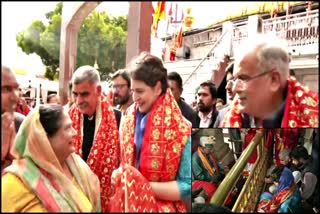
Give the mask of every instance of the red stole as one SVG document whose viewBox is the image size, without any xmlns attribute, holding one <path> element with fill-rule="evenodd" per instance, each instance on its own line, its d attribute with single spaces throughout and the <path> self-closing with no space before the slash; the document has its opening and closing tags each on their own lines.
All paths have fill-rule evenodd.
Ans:
<svg viewBox="0 0 320 214">
<path fill-rule="evenodd" d="M 274 143 L 274 162 L 275 160 L 277 166 L 283 166 L 281 165 L 279 156 L 280 152 L 284 149 L 292 149 L 298 145 L 298 143 L 300 132 L 298 128 L 293 128 L 291 129 L 287 128 L 279 129 L 268 129 L 268 133 L 266 143 L 267 150 L 271 148 L 273 141 Z"/>
<path fill-rule="evenodd" d="M 251 128 L 253 129 L 249 129 L 246 131 L 243 143 L 243 150 L 247 149 L 246 148 L 250 143 L 256 134 L 256 130 L 258 129 L 255 128 Z M 258 154 L 257 156 L 257 149 L 255 149 L 251 156 L 251 157 L 248 162 L 248 163 L 253 164 L 256 162 Z"/>
<path fill-rule="evenodd" d="M 99 177 L 101 190 L 101 204 L 102 212 L 109 212 L 109 207 L 108 203 L 111 197 L 115 191 L 115 187 L 111 183 L 111 175 L 114 169 L 118 168 L 120 160 L 119 156 L 120 150 L 119 139 L 119 135 L 115 115 L 112 107 L 102 96 L 99 102 L 96 111 L 96 119 L 95 134 L 93 142 L 87 161 L 87 163 L 93 172 Z M 75 147 L 75 152 L 82 157 L 82 150 L 83 116 L 74 104 L 69 110 L 69 114 L 72 120 L 72 127 L 76 130 L 78 134 L 75 139 L 73 143 Z"/>
<path fill-rule="evenodd" d="M 172 181 L 176 179 L 176 175 L 179 167 L 180 159 L 182 152 L 187 141 L 191 134 L 191 123 L 184 118 L 169 88 L 166 93 L 157 99 L 149 113 L 142 144 L 140 156 L 140 172 L 148 181 L 163 182 Z M 122 133 L 120 133 L 122 165 L 127 164 L 135 167 L 135 152 L 134 135 L 137 105 L 131 105 L 127 111 L 121 126 Z M 186 210 L 182 201 L 175 202 L 156 200 L 158 212 L 168 211 L 175 212 L 185 212 Z M 133 199 L 129 204 L 136 203 Z M 141 194 L 144 190 L 140 188 Z M 147 191 L 145 194 L 148 195 Z"/>
<path fill-rule="evenodd" d="M 290 76 L 287 81 L 287 95 L 285 104 L 284 113 L 282 120 L 281 126 L 280 128 L 318 128 L 318 93 L 311 91 L 300 83 L 293 77 Z M 219 125 L 219 127 L 242 128 L 241 114 L 239 111 L 239 103 L 237 99 L 235 102 L 231 104 L 230 109 L 225 115 L 223 119 Z"/>
<path fill-rule="evenodd" d="M 262 211 L 262 210 L 267 213 L 276 213 L 280 207 L 282 203 L 283 203 L 293 195 L 296 187 L 295 183 L 293 182 L 290 186 L 289 188 L 286 188 L 282 190 L 277 194 L 273 196 L 271 200 L 265 199 L 264 199 L 258 203 L 258 210 Z"/>
</svg>

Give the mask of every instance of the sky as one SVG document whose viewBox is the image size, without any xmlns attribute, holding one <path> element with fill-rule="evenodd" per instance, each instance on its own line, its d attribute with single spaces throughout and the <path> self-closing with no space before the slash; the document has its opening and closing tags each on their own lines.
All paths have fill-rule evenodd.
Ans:
<svg viewBox="0 0 320 214">
<path fill-rule="evenodd" d="M 16 40 L 16 34 L 24 30 L 31 24 L 33 20 L 41 20 L 46 23 L 45 13 L 53 10 L 58 2 L 43 2 L 39 1 L 37 2 L 1 2 L 1 40 L 2 64 L 27 70 L 28 74 L 42 73 L 44 72 L 44 68 L 39 56 L 35 54 L 26 55 L 21 49 L 17 47 Z M 194 18 L 193 28 L 203 28 L 207 26 L 215 20 L 229 13 L 233 10 L 247 3 L 244 2 L 226 2 L 228 3 L 220 2 L 172 2 L 173 4 L 178 3 L 181 7 L 185 8 L 189 7 L 193 9 L 191 13 Z M 124 15 L 128 15 L 129 3 L 127 2 L 103 2 L 95 9 L 99 11 L 105 11 L 109 14 L 115 16 Z M 171 2 L 166 2 L 166 8 L 168 9 Z"/>
<path fill-rule="evenodd" d="M 42 20 L 45 24 L 46 22 L 45 14 L 48 12 L 53 10 L 58 2 L 1 2 L 1 58 L 2 64 L 12 67 L 16 67 L 27 71 L 29 75 L 34 75 L 37 73 L 44 73 L 44 68 L 42 62 L 40 58 L 37 54 L 32 54 L 28 55 L 23 52 L 21 48 L 17 47 L 16 38 L 17 33 L 21 32 L 25 29 L 31 24 L 33 20 Z M 128 14 L 128 10 L 129 6 L 128 2 L 102 2 L 96 9 L 99 11 L 105 10 L 108 14 L 115 16 L 124 15 Z"/>
</svg>

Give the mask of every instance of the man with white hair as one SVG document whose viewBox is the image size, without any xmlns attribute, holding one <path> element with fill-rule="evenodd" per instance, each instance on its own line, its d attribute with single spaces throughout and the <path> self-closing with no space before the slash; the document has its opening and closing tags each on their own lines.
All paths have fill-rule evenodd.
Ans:
<svg viewBox="0 0 320 214">
<path fill-rule="evenodd" d="M 279 154 L 280 163 L 284 166 L 285 166 L 291 170 L 293 173 L 296 169 L 297 170 L 294 164 L 293 164 L 291 159 L 290 156 L 291 149 L 282 149 Z"/>
<path fill-rule="evenodd" d="M 220 123 L 218 127 L 238 128 L 236 127 L 249 128 L 291 128 L 318 127 L 318 94 L 310 90 L 299 82 L 293 77 L 289 75 L 289 68 L 290 58 L 285 48 L 283 48 L 283 42 L 275 38 L 262 35 L 257 35 L 249 40 L 240 50 L 244 52 L 235 56 L 233 90 L 235 94 L 234 101 L 231 105 L 229 110 Z"/>
<path fill-rule="evenodd" d="M 91 66 L 82 66 L 75 71 L 72 77 L 72 92 L 75 104 L 70 107 L 69 112 L 70 117 L 72 120 L 72 125 L 78 134 L 74 140 L 75 151 L 85 160 L 93 172 L 99 177 L 101 189 L 101 204 L 102 212 L 108 212 L 110 198 L 114 193 L 115 189 L 113 185 L 111 185 L 111 174 L 113 170 L 119 167 L 120 159 L 120 151 L 119 136 L 115 114 L 111 105 L 106 98 L 102 96 L 102 88 L 100 82 L 100 76 L 97 70 Z"/>
</svg>

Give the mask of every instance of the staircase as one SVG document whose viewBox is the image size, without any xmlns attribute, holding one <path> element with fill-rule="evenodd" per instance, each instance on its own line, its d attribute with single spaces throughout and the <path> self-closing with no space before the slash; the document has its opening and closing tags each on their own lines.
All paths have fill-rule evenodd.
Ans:
<svg viewBox="0 0 320 214">
<path fill-rule="evenodd" d="M 195 90 L 203 81 L 211 80 L 216 86 L 218 88 L 222 81 L 225 75 L 225 70 L 228 65 L 230 61 L 230 53 L 229 49 L 231 44 L 231 39 L 229 39 L 232 33 L 230 30 L 226 30 L 220 37 L 212 46 L 207 53 L 203 54 L 204 57 L 200 59 L 185 60 L 173 62 L 168 62 L 163 65 L 168 69 L 168 73 L 172 71 L 179 73 L 183 81 L 183 96 L 187 103 L 191 103 L 194 99 L 195 95 Z"/>
</svg>

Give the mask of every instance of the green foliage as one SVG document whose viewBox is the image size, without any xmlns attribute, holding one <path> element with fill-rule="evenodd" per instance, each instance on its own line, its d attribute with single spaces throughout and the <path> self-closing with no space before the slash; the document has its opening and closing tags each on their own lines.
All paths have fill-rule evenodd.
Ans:
<svg viewBox="0 0 320 214">
<path fill-rule="evenodd" d="M 95 61 L 97 61 L 102 81 L 108 79 L 109 74 L 121 68 L 125 68 L 126 43 L 127 31 L 127 16 L 111 17 L 104 12 L 93 11 L 84 21 L 78 32 L 77 56 L 76 67 L 84 65 L 94 65 Z M 18 34 L 16 38 L 18 45 L 26 54 L 35 53 L 41 57 L 43 63 L 46 67 L 46 71 L 45 76 L 51 80 L 58 78 L 57 68 L 59 68 L 60 40 L 61 28 L 61 17 L 63 4 L 59 2 L 54 10 L 47 13 L 48 25 L 44 25 L 41 21 L 37 20 L 33 22 L 28 28 Z"/>
<path fill-rule="evenodd" d="M 113 17 L 111 18 L 104 12 L 100 13 L 93 11 L 85 20 L 79 31 L 78 38 L 77 63 L 77 67 L 87 64 L 93 65 L 97 59 L 97 61 L 101 77 L 101 79 L 106 80 L 109 74 L 121 68 L 125 67 L 126 42 L 127 32 L 121 27 L 127 27 L 123 24 L 119 27 L 111 23 L 121 23 L 121 20 L 125 20 L 121 16 L 119 21 L 113 21 L 118 19 Z"/>
</svg>

